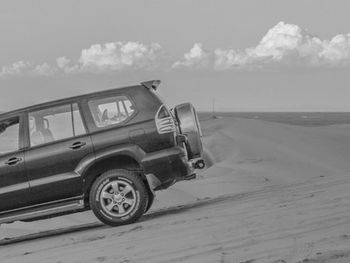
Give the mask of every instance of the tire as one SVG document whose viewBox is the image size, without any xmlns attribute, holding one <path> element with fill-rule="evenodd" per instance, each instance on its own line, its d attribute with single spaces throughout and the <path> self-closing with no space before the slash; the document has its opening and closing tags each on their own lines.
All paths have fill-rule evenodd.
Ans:
<svg viewBox="0 0 350 263">
<path fill-rule="evenodd" d="M 203 148 L 201 138 L 201 131 L 197 113 L 195 109 L 191 103 L 186 103 L 176 106 L 174 109 L 175 116 L 179 125 L 179 129 L 181 134 L 186 135 L 187 139 L 186 148 L 188 155 L 188 159 L 193 159 L 202 157 L 203 152 Z"/>
<path fill-rule="evenodd" d="M 155 195 L 150 191 L 148 191 L 148 200 L 146 208 L 144 212 L 144 213 L 148 212 L 151 207 L 153 204 L 155 197 Z"/>
<path fill-rule="evenodd" d="M 91 188 L 89 198 L 90 206 L 96 217 L 102 222 L 111 226 L 118 226 L 132 223 L 138 220 L 143 214 L 147 207 L 149 197 L 148 194 L 147 189 L 141 178 L 134 172 L 121 169 L 114 169 L 106 172 L 96 179 Z"/>
</svg>

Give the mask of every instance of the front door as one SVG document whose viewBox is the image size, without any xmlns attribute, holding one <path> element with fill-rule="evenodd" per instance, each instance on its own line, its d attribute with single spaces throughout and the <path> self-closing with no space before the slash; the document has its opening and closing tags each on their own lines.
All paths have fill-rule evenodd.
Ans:
<svg viewBox="0 0 350 263">
<path fill-rule="evenodd" d="M 22 141 L 20 137 L 22 126 L 22 116 L 13 116 L 8 118 L 0 119 L 0 213 L 9 210 L 20 208 L 26 206 L 29 202 L 29 185 L 27 177 L 26 177 L 24 161 L 23 145 Z"/>
<path fill-rule="evenodd" d="M 28 113 L 29 138 L 30 144 L 28 150 L 25 151 L 27 173 L 30 185 L 32 198 L 35 204 L 39 204 L 64 199 L 73 198 L 82 195 L 83 181 L 76 169 L 79 164 L 84 158 L 88 158 L 93 155 L 92 144 L 89 136 L 87 135 L 77 103 L 68 104 L 45 108 Z"/>
</svg>

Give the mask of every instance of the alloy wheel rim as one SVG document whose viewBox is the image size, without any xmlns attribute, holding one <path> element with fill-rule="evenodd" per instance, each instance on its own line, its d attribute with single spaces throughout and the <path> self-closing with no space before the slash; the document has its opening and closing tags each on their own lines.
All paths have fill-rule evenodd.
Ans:
<svg viewBox="0 0 350 263">
<path fill-rule="evenodd" d="M 122 217 L 128 215 L 132 211 L 136 204 L 136 194 L 135 190 L 131 184 L 125 181 L 121 180 L 114 180 L 105 185 L 102 190 L 100 196 L 100 202 L 102 207 L 105 212 L 111 216 L 116 217 Z"/>
</svg>

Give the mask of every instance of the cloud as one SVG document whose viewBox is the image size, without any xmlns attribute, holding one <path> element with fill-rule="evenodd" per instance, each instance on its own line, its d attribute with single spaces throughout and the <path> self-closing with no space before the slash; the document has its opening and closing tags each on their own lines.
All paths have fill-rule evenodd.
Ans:
<svg viewBox="0 0 350 263">
<path fill-rule="evenodd" d="M 86 49 L 82 50 L 79 60 L 79 66 L 82 71 L 92 71 L 121 70 L 127 68 L 141 68 L 145 69 L 153 67 L 155 62 L 158 57 L 161 46 L 157 43 L 147 45 L 137 42 L 116 42 L 112 43 L 107 43 L 103 45 L 99 44 L 93 45 Z"/>
<path fill-rule="evenodd" d="M 25 61 L 19 61 L 9 65 L 3 66 L 1 72 L 0 71 L 0 76 L 17 75 L 21 74 L 25 72 L 29 69 L 30 69 L 31 65 L 29 62 Z"/>
<path fill-rule="evenodd" d="M 0 77 L 16 76 L 21 75 L 38 75 L 47 76 L 51 75 L 55 73 L 55 68 L 46 63 L 35 65 L 29 62 L 25 61 L 19 61 L 10 65 L 4 66 L 3 65 L 2 69 L 0 73 Z"/>
<path fill-rule="evenodd" d="M 149 70 L 159 67 L 161 47 L 158 43 L 153 43 L 148 45 L 138 42 L 111 42 L 113 43 L 100 44 L 96 44 L 82 50 L 79 58 L 74 61 L 64 56 L 56 58 L 56 62 L 53 66 L 47 63 L 35 64 L 25 61 L 19 61 L 7 66 L 3 66 L 0 72 L 0 77 L 6 77 L 18 75 L 44 76 L 48 76 L 59 73 L 72 74 L 72 73 L 91 72 L 97 73 L 113 71 L 119 71 L 127 69 L 138 69 Z"/>
<path fill-rule="evenodd" d="M 281 68 L 286 67 L 305 67 L 316 68 L 320 67 L 333 68 L 343 67 L 350 68 L 350 34 L 339 34 L 330 39 L 322 39 L 311 34 L 297 25 L 280 22 L 267 31 L 256 46 L 243 49 L 227 49 L 217 48 L 210 50 L 205 49 L 202 43 L 196 43 L 180 58 L 175 58 L 169 54 L 163 52 L 160 43 L 145 44 L 140 42 L 111 42 L 103 44 L 95 44 L 82 50 L 75 60 L 64 56 L 58 57 L 53 65 L 46 62 L 39 64 L 21 60 L 10 65 L 3 66 L 0 72 L 0 77 L 27 75 L 34 76 L 50 76 L 56 74 L 77 74 L 87 72 L 99 73 L 138 69 L 139 70 L 164 70 L 190 69 L 229 70 L 252 69 L 275 67 Z"/>
<path fill-rule="evenodd" d="M 174 63 L 173 62 L 172 68 L 188 67 L 201 68 L 208 66 L 210 62 L 210 54 L 203 50 L 202 45 L 201 43 L 195 43 L 188 53 L 184 54 L 183 59 Z"/>
<path fill-rule="evenodd" d="M 56 61 L 58 68 L 63 69 L 64 69 L 70 64 L 70 60 L 65 57 L 60 57 L 56 59 Z"/>
<path fill-rule="evenodd" d="M 80 68 L 80 65 L 72 62 L 71 60 L 65 57 L 60 57 L 56 59 L 56 64 L 58 68 L 58 70 L 62 71 L 66 73 L 74 73 L 79 72 Z"/>
<path fill-rule="evenodd" d="M 46 63 L 44 63 L 42 64 L 36 65 L 31 72 L 32 74 L 37 75 L 48 76 L 52 75 L 56 72 L 56 68 L 53 67 Z"/>
<path fill-rule="evenodd" d="M 281 61 L 285 56 L 294 54 L 300 47 L 304 42 L 309 41 L 306 39 L 310 36 L 299 27 L 295 25 L 291 24 L 286 24 L 283 22 L 277 23 L 277 25 L 270 29 L 260 42 L 255 48 L 251 48 L 246 50 L 246 55 L 253 59 L 260 58 L 275 61 Z"/>
<path fill-rule="evenodd" d="M 161 46 L 157 43 L 153 43 L 149 45 L 146 45 L 139 42 L 113 42 L 109 43 L 92 45 L 88 48 L 82 50 L 79 58 L 77 61 L 73 61 L 65 57 L 60 57 L 56 59 L 56 63 L 59 70 L 68 73 L 91 72 L 98 73 L 112 71 L 118 71 L 126 69 L 151 69 L 157 66 L 157 60 L 159 57 Z"/>
<path fill-rule="evenodd" d="M 345 35 L 341 35 L 341 34 L 334 37 L 329 41 L 324 41 L 324 47 L 320 54 L 321 59 L 328 62 L 332 64 L 339 62 L 349 63 L 350 57 L 350 34 Z"/>
<path fill-rule="evenodd" d="M 293 66 L 324 67 L 350 66 L 350 34 L 343 34 L 337 35 L 330 40 L 323 40 L 309 33 L 305 30 L 296 25 L 280 22 L 269 30 L 257 45 L 243 50 L 233 49 L 222 49 L 218 48 L 212 51 L 208 51 L 205 53 L 196 52 L 201 55 L 193 56 L 194 46 L 189 53 L 184 54 L 184 59 L 174 63 L 175 67 L 204 68 L 213 68 L 219 70 L 223 70 L 235 68 L 244 68 L 265 67 L 271 65 L 285 66 L 283 65 Z M 201 45 L 195 49 L 203 50 Z"/>
</svg>

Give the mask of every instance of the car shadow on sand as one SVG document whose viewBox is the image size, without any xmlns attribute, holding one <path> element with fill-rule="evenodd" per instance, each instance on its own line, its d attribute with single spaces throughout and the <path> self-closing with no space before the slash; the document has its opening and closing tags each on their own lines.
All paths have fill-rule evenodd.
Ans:
<svg viewBox="0 0 350 263">
<path fill-rule="evenodd" d="M 110 227 L 98 222 L 90 223 L 67 227 L 44 231 L 15 237 L 5 238 L 0 239 L 0 246 L 7 246 L 12 244 L 35 240 L 49 238 L 62 235 L 79 232 L 85 231 L 91 229 L 106 228 Z M 189 210 L 193 209 L 197 209 L 201 207 L 226 201 L 233 200 L 239 200 L 248 194 L 244 194 L 226 195 L 214 198 L 208 198 L 200 199 L 192 203 L 171 207 L 158 210 L 149 213 L 144 215 L 139 222 L 144 222 L 149 220 L 158 218 L 174 214 L 182 213 Z"/>
</svg>

